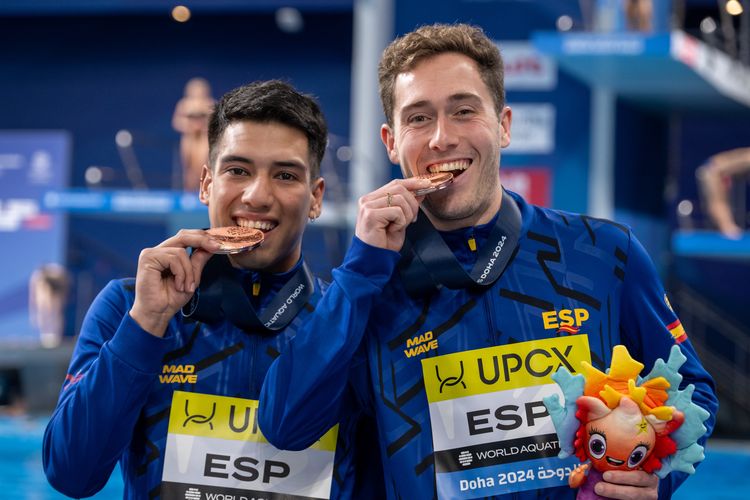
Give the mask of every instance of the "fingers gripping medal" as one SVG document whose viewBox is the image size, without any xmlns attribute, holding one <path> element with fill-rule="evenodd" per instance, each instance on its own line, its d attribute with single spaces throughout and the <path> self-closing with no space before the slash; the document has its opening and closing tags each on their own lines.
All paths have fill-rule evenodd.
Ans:
<svg viewBox="0 0 750 500">
<path fill-rule="evenodd" d="M 415 176 L 415 178 L 426 179 L 431 182 L 431 186 L 414 191 L 414 196 L 422 196 L 447 188 L 453 181 L 453 174 L 449 172 L 438 172 L 434 173 L 429 173 Z"/>
<path fill-rule="evenodd" d="M 211 228 L 206 231 L 209 235 L 220 243 L 220 249 L 215 253 L 222 254 L 235 254 L 251 250 L 257 247 L 263 242 L 264 234 L 261 230 L 237 226 L 230 226 L 226 227 L 221 227 Z"/>
</svg>

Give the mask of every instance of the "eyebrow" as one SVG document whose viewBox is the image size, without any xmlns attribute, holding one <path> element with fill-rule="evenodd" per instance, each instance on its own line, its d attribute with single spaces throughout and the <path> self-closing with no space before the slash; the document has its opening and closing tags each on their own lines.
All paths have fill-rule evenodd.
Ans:
<svg viewBox="0 0 750 500">
<path fill-rule="evenodd" d="M 481 101 L 480 97 L 474 93 L 466 92 L 449 95 L 448 100 L 450 104 L 454 104 L 458 102 L 467 101 L 473 101 L 477 102 Z M 406 114 L 412 110 L 430 106 L 431 102 L 425 99 L 406 105 L 401 111 L 401 115 Z"/>
<path fill-rule="evenodd" d="M 254 164 L 253 160 L 241 156 L 233 155 L 227 155 L 219 158 L 219 163 L 226 163 L 235 162 L 239 163 Z"/>
<path fill-rule="evenodd" d="M 226 155 L 219 159 L 219 164 L 234 163 L 241 163 L 254 166 L 255 162 L 253 159 L 242 156 L 234 155 Z M 281 160 L 273 161 L 272 165 L 276 167 L 295 168 L 303 170 L 308 169 L 307 165 L 299 161 L 290 159 L 291 160 Z"/>
</svg>

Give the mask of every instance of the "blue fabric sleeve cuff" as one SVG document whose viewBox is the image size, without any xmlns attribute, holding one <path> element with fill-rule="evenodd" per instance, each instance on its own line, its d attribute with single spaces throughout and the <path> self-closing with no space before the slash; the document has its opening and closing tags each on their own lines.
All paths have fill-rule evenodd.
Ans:
<svg viewBox="0 0 750 500">
<path fill-rule="evenodd" d="M 148 373 L 156 373 L 160 371 L 164 354 L 169 351 L 173 343 L 172 338 L 167 335 L 163 338 L 154 336 L 141 328 L 128 312 L 124 316 L 114 336 L 107 344 L 112 353 L 124 362 L 137 370 Z"/>
<path fill-rule="evenodd" d="M 341 266 L 342 270 L 355 273 L 367 277 L 376 277 L 378 276 L 390 278 L 400 258 L 400 254 L 394 251 L 372 246 L 362 241 L 358 237 L 354 236 L 350 247 Z"/>
</svg>

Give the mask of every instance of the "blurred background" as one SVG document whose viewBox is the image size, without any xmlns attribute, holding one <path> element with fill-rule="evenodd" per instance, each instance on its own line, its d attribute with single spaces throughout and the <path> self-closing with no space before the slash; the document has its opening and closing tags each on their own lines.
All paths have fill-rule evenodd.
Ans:
<svg viewBox="0 0 750 500">
<path fill-rule="evenodd" d="M 750 457 L 750 243 L 747 200 L 750 147 L 750 7 L 747 0 L 237 0 L 1 0 L 0 5 L 0 317 L 0 478 L 5 498 L 60 498 L 46 483 L 41 470 L 40 439 L 63 380 L 79 326 L 92 299 L 110 279 L 134 275 L 140 249 L 157 244 L 183 227 L 207 227 L 207 211 L 197 200 L 195 162 L 201 163 L 207 109 L 227 90 L 256 79 L 282 78 L 319 99 L 332 133 L 322 172 L 328 183 L 323 216 L 306 230 L 304 252 L 314 271 L 326 278 L 340 261 L 351 237 L 357 197 L 401 174 L 388 162 L 378 136 L 382 117 L 377 90 L 376 65 L 383 47 L 394 37 L 425 23 L 462 21 L 480 25 L 498 44 L 505 59 L 507 98 L 513 110 L 512 144 L 503 154 L 501 175 L 505 185 L 536 204 L 614 219 L 631 225 L 653 258 L 691 340 L 717 382 L 721 404 L 718 425 L 698 474 L 678 494 L 680 498 L 746 498 Z M 719 231 L 710 203 L 720 203 L 741 231 Z M 121 498 L 123 484 L 117 472 L 98 498 Z M 713 173 L 721 196 L 716 195 L 702 171 Z M 723 166 L 718 155 L 728 151 L 734 154 Z"/>
</svg>

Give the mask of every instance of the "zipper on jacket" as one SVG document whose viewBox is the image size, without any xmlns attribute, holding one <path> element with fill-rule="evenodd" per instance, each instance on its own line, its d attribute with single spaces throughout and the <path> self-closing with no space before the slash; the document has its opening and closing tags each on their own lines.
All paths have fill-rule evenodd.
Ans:
<svg viewBox="0 0 750 500">
<path fill-rule="evenodd" d="M 483 293 L 483 297 L 482 297 L 484 304 L 489 332 L 489 337 L 493 346 L 497 344 L 498 341 L 496 331 L 497 331 L 493 303 L 494 286 Z"/>
<path fill-rule="evenodd" d="M 257 399 L 255 396 L 255 381 L 256 359 L 258 347 L 258 340 L 259 334 L 255 333 L 252 333 L 248 336 L 250 337 L 249 370 L 249 383 L 250 387 L 249 389 L 249 393 L 253 399 Z"/>
<path fill-rule="evenodd" d="M 258 341 L 259 333 L 252 332 L 246 337 L 249 337 L 249 384 L 249 394 L 254 399 L 258 399 L 254 397 L 256 389 L 255 384 L 256 359 L 258 348 Z M 262 301 L 260 296 L 261 286 L 260 275 L 255 275 L 258 277 L 252 282 L 249 299 L 256 309 L 261 310 Z"/>
</svg>

